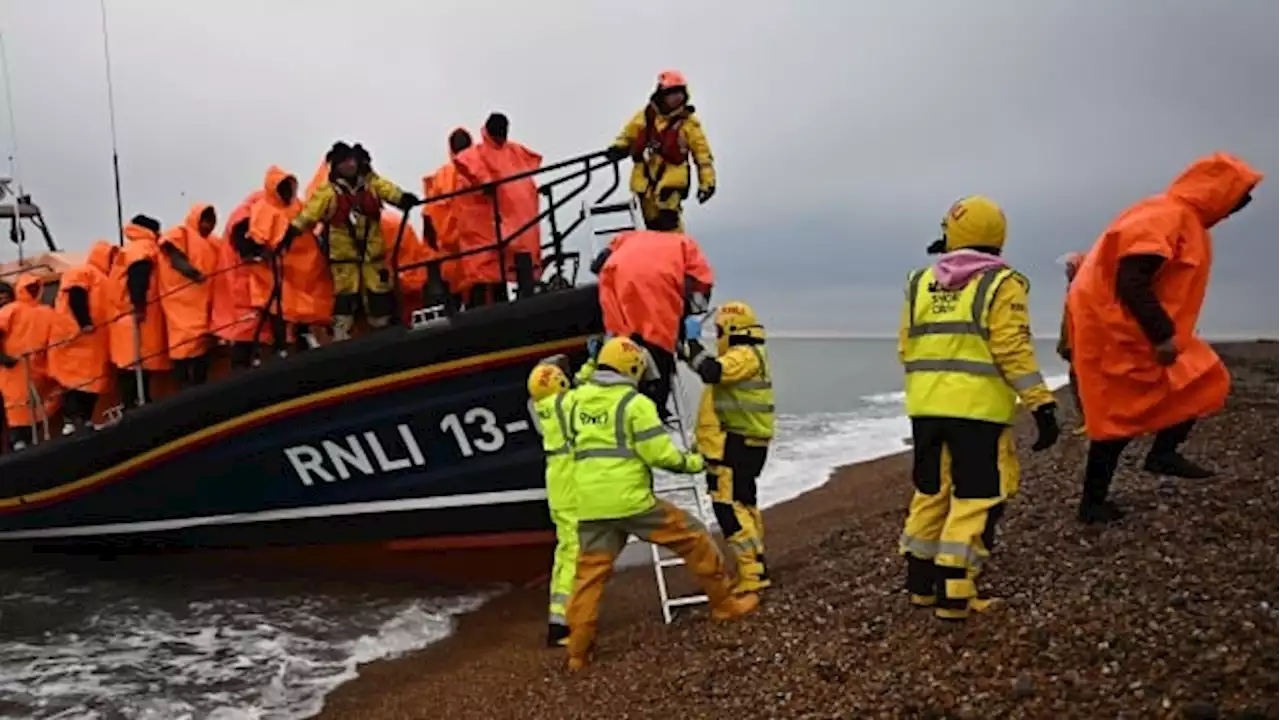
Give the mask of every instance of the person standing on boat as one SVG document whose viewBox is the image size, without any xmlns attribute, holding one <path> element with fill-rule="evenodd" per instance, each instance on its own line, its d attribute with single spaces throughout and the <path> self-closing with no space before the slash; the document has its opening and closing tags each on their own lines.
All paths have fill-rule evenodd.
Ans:
<svg viewBox="0 0 1280 720">
<path fill-rule="evenodd" d="M 218 220 L 213 205 L 198 203 L 191 208 L 182 225 L 171 228 L 162 235 L 159 244 L 161 257 L 157 267 L 163 312 L 175 379 L 180 388 L 194 387 L 207 381 L 209 372 L 210 288 L 207 277 L 216 271 L 218 262 L 217 249 L 211 236 Z"/>
<path fill-rule="evenodd" d="M 984 196 L 969 196 L 954 203 L 942 222 L 945 251 L 933 265 L 910 273 L 899 331 L 898 353 L 905 370 L 906 409 L 912 425 L 914 493 L 898 548 L 906 561 L 906 584 L 913 606 L 934 607 L 937 618 L 958 621 L 987 608 L 993 599 L 979 597 L 975 581 L 994 547 L 997 522 L 1018 488 L 1018 465 L 1012 425 L 1020 402 L 1034 417 L 1039 436 L 1031 449 L 1041 451 L 1056 443 L 1059 434 L 1054 396 L 1045 384 L 1036 360 L 1027 306 L 1028 282 L 1001 258 L 1006 238 L 1006 219 L 998 205 Z"/>
<path fill-rule="evenodd" d="M 1114 522 L 1125 512 L 1108 499 L 1109 487 L 1123 451 L 1136 436 L 1156 433 L 1143 469 L 1154 474 L 1189 479 L 1207 479 L 1214 472 L 1188 459 L 1178 451 L 1198 419 L 1221 410 L 1229 393 L 1230 373 L 1212 347 L 1195 333 L 1210 279 L 1213 253 L 1210 229 L 1246 206 L 1263 175 L 1237 156 L 1219 152 L 1196 160 L 1175 179 L 1166 192 L 1140 201 L 1120 214 L 1090 248 L 1068 290 L 1073 365 L 1085 413 L 1086 433 L 1090 441 L 1078 517 L 1084 523 Z"/>
<path fill-rule="evenodd" d="M 569 670 L 584 669 L 595 640 L 601 593 L 630 534 L 680 554 L 706 594 L 714 621 L 730 620 L 749 613 L 759 605 L 757 594 L 735 595 L 719 549 L 703 525 L 679 507 L 654 496 L 652 470 L 656 468 L 678 473 L 697 474 L 706 468 L 701 454 L 680 452 L 660 420 L 655 403 L 635 388 L 645 372 L 646 351 L 626 337 L 613 337 L 600 349 L 592 377 L 574 392 L 569 420 L 569 444 L 573 449 L 580 551 L 573 591 L 567 607 Z"/>
<path fill-rule="evenodd" d="M 11 449 L 18 451 L 34 442 L 35 427 L 57 410 L 61 400 L 54 382 L 48 375 L 46 351 L 56 315 L 53 308 L 43 304 L 40 299 L 44 284 L 39 276 L 27 272 L 17 279 L 15 300 L 0 309 L 0 394 L 3 398 Z"/>
<path fill-rule="evenodd" d="M 764 523 L 758 504 L 758 479 L 764 467 L 775 428 L 772 376 L 765 340 L 765 331 L 752 308 L 742 301 L 732 301 L 719 307 L 715 316 L 717 347 L 714 356 L 700 344 L 701 326 L 696 318 L 688 318 L 682 355 L 706 385 L 700 402 L 696 427 L 697 449 L 707 460 L 713 509 L 718 523 L 737 561 L 736 592 L 755 592 L 771 586 L 764 559 Z"/>
<path fill-rule="evenodd" d="M 674 230 L 683 232 L 682 204 L 691 191 L 690 153 L 697 166 L 698 181 L 697 200 L 702 205 L 716 193 L 716 176 L 711 149 L 693 105 L 689 104 L 688 85 L 683 74 L 675 70 L 667 70 L 659 73 L 657 85 L 647 105 L 633 116 L 606 151 L 610 159 L 617 160 L 630 156 L 634 162 L 629 189 L 639 197 L 642 214 L 648 229 L 659 230 L 653 223 L 663 209 L 675 211 L 678 219 Z"/>
<path fill-rule="evenodd" d="M 556 531 L 556 545 L 551 576 L 547 646 L 552 647 L 567 645 L 569 632 L 566 616 L 567 604 L 572 593 L 579 552 L 576 492 L 574 486 L 574 459 L 569 441 L 568 418 L 572 407 L 570 383 L 566 356 L 560 355 L 540 361 L 530 373 L 527 383 L 544 449 L 546 469 L 545 480 L 550 512 Z"/>
<path fill-rule="evenodd" d="M 56 315 L 48 353 L 50 376 L 65 389 L 62 435 L 91 427 L 93 415 L 99 395 L 110 387 L 109 337 L 108 323 L 111 317 L 108 287 L 108 279 L 120 248 L 104 240 L 97 240 L 91 249 L 85 263 L 61 274 L 55 308 Z"/>
<path fill-rule="evenodd" d="M 448 138 L 448 149 L 449 159 L 432 173 L 423 178 L 424 198 L 423 211 L 423 236 L 428 253 L 420 260 L 427 261 L 440 257 L 446 258 L 459 252 L 461 240 L 459 222 L 459 197 L 429 202 L 430 198 L 451 194 L 466 186 L 456 162 L 457 156 L 473 146 L 473 138 L 465 128 L 454 128 Z M 440 272 L 447 298 L 446 303 L 447 310 L 451 313 L 462 307 L 460 260 L 446 260 L 441 263 Z"/>
<path fill-rule="evenodd" d="M 170 370 L 172 366 L 168 351 L 166 324 L 160 298 L 158 273 L 160 222 L 140 213 L 124 229 L 126 242 L 111 270 L 108 284 L 113 320 L 109 330 L 110 357 L 118 372 L 118 383 L 124 411 L 150 402 L 150 381 L 153 374 Z"/>
<path fill-rule="evenodd" d="M 708 312 L 714 273 L 695 239 L 676 230 L 679 219 L 675 210 L 662 210 L 652 229 L 628 231 L 615 236 L 608 247 L 593 262 L 591 271 L 599 273 L 598 293 L 606 332 L 614 336 L 631 338 L 644 346 L 653 357 L 654 377 L 645 382 L 642 391 L 657 404 L 664 422 L 674 417 L 668 406 L 676 363 L 676 353 L 685 317 Z"/>
<path fill-rule="evenodd" d="M 373 171 L 370 156 L 361 145 L 351 146 L 344 142 L 336 142 L 325 157 L 330 169 L 328 181 L 319 185 L 287 229 L 283 244 L 287 247 L 293 238 L 310 230 L 319 223 L 326 224 L 328 239 L 328 255 L 335 294 L 333 313 L 334 341 L 349 339 L 356 315 L 362 305 L 369 325 L 377 329 L 388 325 L 395 310 L 391 276 L 383 261 L 387 243 L 380 230 L 382 202 L 392 203 L 407 211 L 419 203 L 419 199 Z"/>
</svg>

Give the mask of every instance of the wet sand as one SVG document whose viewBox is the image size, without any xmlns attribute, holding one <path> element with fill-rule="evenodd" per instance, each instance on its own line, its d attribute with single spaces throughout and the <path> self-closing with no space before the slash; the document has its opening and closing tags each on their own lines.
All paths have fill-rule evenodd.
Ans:
<svg viewBox="0 0 1280 720">
<path fill-rule="evenodd" d="M 983 588 L 1006 601 L 955 630 L 905 603 L 896 543 L 909 494 L 909 456 L 902 454 L 841 469 L 822 487 L 765 512 L 770 569 L 775 581 L 758 612 L 737 624 L 712 626 L 703 607 L 684 610 L 670 626 L 663 625 L 650 566 L 620 571 L 606 592 L 595 664 L 574 677 L 563 671 L 564 651 L 544 649 L 546 586 L 519 589 L 462 618 L 454 636 L 415 654 L 362 667 L 359 678 L 331 694 L 321 717 L 370 719 L 737 717 L 1134 718 L 1260 718 L 1277 716 L 1277 345 L 1271 342 L 1221 345 L 1234 377 L 1233 394 L 1225 412 L 1199 425 L 1186 446 L 1187 454 L 1219 471 L 1214 481 L 1159 479 L 1139 471 L 1148 442 L 1137 442 L 1125 455 L 1112 494 L 1131 514 L 1113 528 L 1082 527 L 1074 519 L 1086 441 L 1068 432 L 1053 450 L 1024 457 L 1021 494 L 1006 517 Z M 1033 431 L 1025 421 L 1019 426 L 1019 447 L 1029 448 Z M 1060 416 L 1069 417 L 1070 402 L 1060 402 Z"/>
</svg>

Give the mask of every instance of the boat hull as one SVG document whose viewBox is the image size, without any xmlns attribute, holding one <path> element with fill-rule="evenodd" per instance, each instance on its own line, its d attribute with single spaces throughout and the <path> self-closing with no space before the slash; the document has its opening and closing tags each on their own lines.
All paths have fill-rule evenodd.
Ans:
<svg viewBox="0 0 1280 720">
<path fill-rule="evenodd" d="M 121 422 L 97 432 L 60 439 L 0 460 L 0 554 L 185 552 L 216 550 L 265 554 L 287 548 L 359 548 L 405 556 L 499 548 L 549 546 L 551 525 L 545 499 L 541 444 L 524 386 L 529 371 L 541 358 L 562 352 L 583 360 L 587 335 L 601 330 L 594 286 L 534 297 L 512 305 L 478 309 L 423 329 L 396 328 L 226 378 L 127 413 Z"/>
</svg>

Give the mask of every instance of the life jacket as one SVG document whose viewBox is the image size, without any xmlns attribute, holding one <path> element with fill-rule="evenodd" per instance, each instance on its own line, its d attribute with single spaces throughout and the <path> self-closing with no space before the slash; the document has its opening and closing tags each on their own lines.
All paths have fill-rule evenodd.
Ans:
<svg viewBox="0 0 1280 720">
<path fill-rule="evenodd" d="M 362 183 L 354 189 L 342 182 L 334 181 L 335 196 L 333 211 L 328 221 L 329 225 L 339 225 L 351 230 L 355 224 L 355 214 L 363 215 L 367 221 L 376 222 L 380 220 L 381 212 L 381 201 L 367 185 Z"/>
<path fill-rule="evenodd" d="M 687 162 L 689 149 L 681 131 L 685 121 L 694 110 L 693 106 L 687 106 L 679 111 L 677 116 L 673 117 L 665 129 L 659 131 L 656 126 L 658 111 L 652 104 L 645 109 L 645 125 L 643 130 L 637 135 L 632 144 L 631 153 L 633 160 L 638 163 L 644 163 L 646 150 L 659 157 L 668 165 L 680 165 Z"/>
</svg>

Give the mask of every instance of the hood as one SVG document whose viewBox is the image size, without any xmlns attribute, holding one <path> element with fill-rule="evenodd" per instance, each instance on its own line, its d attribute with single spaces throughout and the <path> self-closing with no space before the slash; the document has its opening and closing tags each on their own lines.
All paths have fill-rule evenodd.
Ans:
<svg viewBox="0 0 1280 720">
<path fill-rule="evenodd" d="M 965 286 L 972 277 L 989 269 L 1008 266 L 1005 260 L 998 256 L 971 249 L 961 249 L 943 254 L 934 266 L 935 277 L 940 285 L 947 290 L 956 290 Z"/>
<path fill-rule="evenodd" d="M 157 242 L 159 238 L 158 233 L 135 223 L 129 223 L 124 230 L 124 235 L 129 242 L 145 241 Z"/>
<path fill-rule="evenodd" d="M 109 275 L 111 267 L 118 251 L 118 247 L 104 240 L 97 240 L 91 248 L 86 260 L 86 264 L 95 268 L 105 275 Z"/>
<path fill-rule="evenodd" d="M 632 386 L 636 386 L 637 383 L 630 378 L 622 374 L 611 369 L 601 368 L 594 371 L 590 378 L 591 382 L 598 385 L 605 386 L 615 386 L 619 385 Z"/>
<path fill-rule="evenodd" d="M 1167 194 L 1191 207 L 1206 228 L 1211 227 L 1222 220 L 1235 209 L 1237 205 L 1261 180 L 1263 176 L 1238 157 L 1224 152 L 1218 152 L 1209 156 L 1198 159 L 1186 168 L 1171 184 Z"/>
<path fill-rule="evenodd" d="M 30 273 L 24 273 L 18 277 L 17 281 L 14 286 L 16 302 L 31 305 L 36 305 L 40 303 L 40 290 L 42 283 L 40 276 Z M 33 296 L 31 290 L 34 285 L 35 291 Z"/>
<path fill-rule="evenodd" d="M 214 205 L 207 203 L 195 203 L 191 208 L 185 218 L 183 223 L 184 227 L 199 235 L 199 226 L 200 218 L 206 209 L 213 209 Z"/>
<path fill-rule="evenodd" d="M 267 170 L 265 174 L 263 187 L 264 191 L 263 197 L 265 201 L 277 207 L 283 207 L 284 205 L 276 191 L 277 186 L 286 179 L 294 178 L 296 187 L 296 178 L 285 170 L 277 165 L 272 165 Z M 295 188 L 295 200 L 300 189 L 301 188 Z"/>
</svg>

